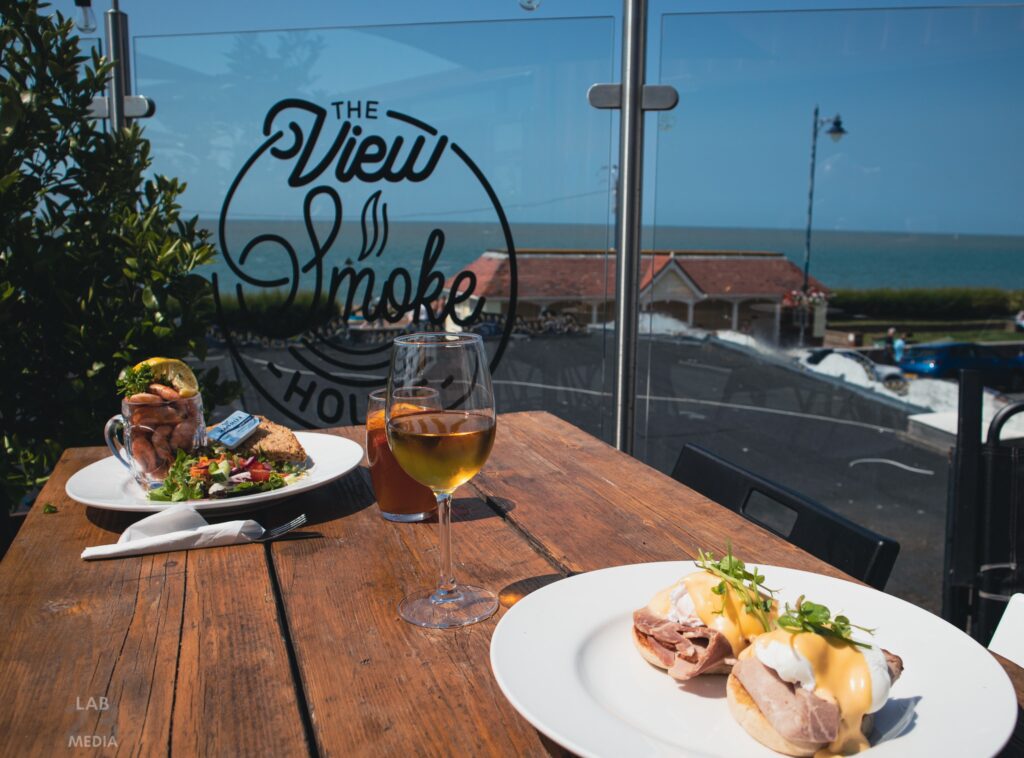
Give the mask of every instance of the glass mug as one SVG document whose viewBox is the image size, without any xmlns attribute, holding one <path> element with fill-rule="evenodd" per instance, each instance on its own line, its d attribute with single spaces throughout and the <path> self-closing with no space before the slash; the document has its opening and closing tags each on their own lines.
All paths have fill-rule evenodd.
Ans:
<svg viewBox="0 0 1024 758">
<path fill-rule="evenodd" d="M 208 443 L 201 394 L 192 397 L 154 403 L 129 403 L 127 399 L 122 401 L 121 413 L 110 418 L 105 425 L 104 432 L 106 443 L 116 458 L 129 469 L 137 483 L 146 490 L 161 484 L 180 449 L 189 454 Z M 122 436 L 118 440 L 118 430 Z"/>
<path fill-rule="evenodd" d="M 378 389 L 369 394 L 366 423 L 366 447 L 372 482 L 381 516 L 391 521 L 406 522 L 424 521 L 437 511 L 437 501 L 431 490 L 413 479 L 399 466 L 390 449 L 386 434 L 385 409 L 387 395 L 385 389 Z M 408 388 L 397 391 L 396 404 L 398 415 L 438 408 L 438 391 L 428 388 Z"/>
</svg>

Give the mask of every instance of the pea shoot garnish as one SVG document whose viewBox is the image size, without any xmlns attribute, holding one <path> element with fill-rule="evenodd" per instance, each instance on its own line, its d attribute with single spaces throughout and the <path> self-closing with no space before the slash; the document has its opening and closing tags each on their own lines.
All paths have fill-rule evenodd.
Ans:
<svg viewBox="0 0 1024 758">
<path fill-rule="evenodd" d="M 150 384 L 154 382 L 154 373 L 152 367 L 146 364 L 143 364 L 138 367 L 126 367 L 121 373 L 117 380 L 118 393 L 127 397 L 143 392 L 147 392 Z"/>
<path fill-rule="evenodd" d="M 744 605 L 744 610 L 758 619 L 766 632 L 774 628 L 770 615 L 772 608 L 772 595 L 777 591 L 767 588 L 764 584 L 765 577 L 759 573 L 756 567 L 751 570 L 747 569 L 743 561 L 734 556 L 729 545 L 725 556 L 716 561 L 713 554 L 698 550 L 697 566 L 719 578 L 721 582 L 711 589 L 714 594 L 722 596 L 731 588 Z M 720 614 L 724 611 L 724 607 L 716 612 Z"/>
<path fill-rule="evenodd" d="M 830 610 L 825 606 L 804 600 L 804 595 L 797 599 L 795 608 L 786 603 L 786 613 L 778 618 L 777 622 L 780 627 L 794 633 L 807 632 L 840 639 L 861 647 L 871 647 L 871 645 L 852 638 L 853 630 L 856 629 L 873 635 L 875 630 L 853 624 L 845 615 L 838 615 L 832 618 Z"/>
</svg>

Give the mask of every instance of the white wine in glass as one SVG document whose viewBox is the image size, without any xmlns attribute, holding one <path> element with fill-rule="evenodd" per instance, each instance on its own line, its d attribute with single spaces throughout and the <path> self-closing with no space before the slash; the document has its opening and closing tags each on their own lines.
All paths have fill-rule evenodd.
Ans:
<svg viewBox="0 0 1024 758">
<path fill-rule="evenodd" d="M 498 604 L 496 594 L 488 590 L 455 582 L 451 547 L 451 499 L 453 491 L 476 475 L 488 458 L 495 439 L 496 417 L 490 374 L 481 338 L 476 334 L 427 333 L 402 336 L 394 340 L 386 410 L 388 442 L 396 461 L 414 479 L 430 488 L 437 499 L 441 563 L 438 587 L 415 592 L 399 604 L 399 613 L 407 621 L 424 627 L 447 628 L 463 626 L 485 619 L 494 613 Z M 428 387 L 438 392 L 439 402 L 435 408 L 413 413 L 392 414 L 402 391 L 413 387 Z"/>
</svg>

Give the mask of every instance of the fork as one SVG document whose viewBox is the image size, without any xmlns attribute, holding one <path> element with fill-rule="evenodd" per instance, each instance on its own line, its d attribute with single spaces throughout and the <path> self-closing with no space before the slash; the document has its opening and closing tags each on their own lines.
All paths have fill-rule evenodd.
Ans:
<svg viewBox="0 0 1024 758">
<path fill-rule="evenodd" d="M 255 540 L 255 542 L 265 542 L 277 539 L 289 532 L 305 524 L 307 520 L 306 514 L 301 514 L 292 520 L 273 529 L 265 531 L 263 535 Z"/>
</svg>

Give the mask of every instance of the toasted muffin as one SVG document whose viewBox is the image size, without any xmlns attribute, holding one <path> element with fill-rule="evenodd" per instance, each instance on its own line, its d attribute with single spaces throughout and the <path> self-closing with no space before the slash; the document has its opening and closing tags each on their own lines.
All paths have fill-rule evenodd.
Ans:
<svg viewBox="0 0 1024 758">
<path fill-rule="evenodd" d="M 734 674 L 729 674 L 726 689 L 728 706 L 732 716 L 750 735 L 767 747 L 783 755 L 799 757 L 812 757 L 829 746 L 829 742 L 813 742 L 787 739 L 776 730 L 758 707 L 753 698 Z M 874 714 L 865 714 L 861 723 L 862 734 L 870 734 L 874 726 Z"/>
</svg>

